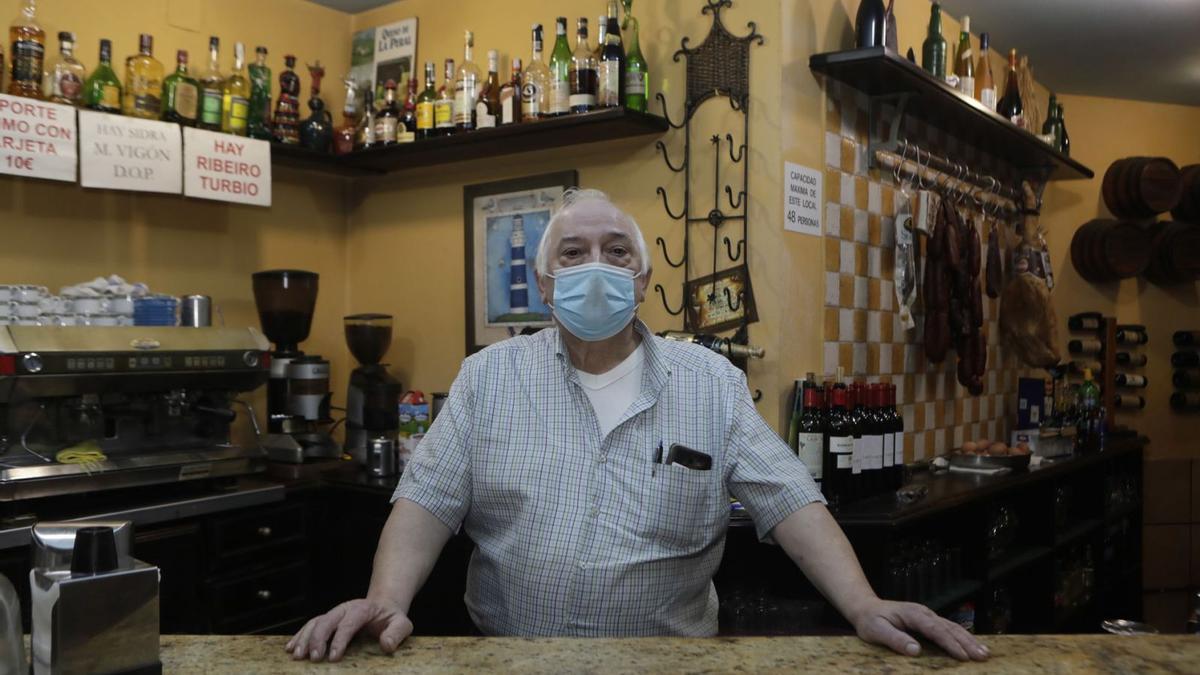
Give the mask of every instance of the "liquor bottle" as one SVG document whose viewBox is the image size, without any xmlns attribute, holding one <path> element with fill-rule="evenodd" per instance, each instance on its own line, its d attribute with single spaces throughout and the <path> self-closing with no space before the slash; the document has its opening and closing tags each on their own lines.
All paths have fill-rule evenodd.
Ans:
<svg viewBox="0 0 1200 675">
<path fill-rule="evenodd" d="M 597 107 L 602 108 L 621 107 L 625 98 L 625 88 L 624 75 L 626 56 L 622 42 L 622 37 L 617 18 L 616 0 L 608 0 L 607 30 L 602 33 L 604 41 L 601 46 L 601 53 L 598 63 Z"/>
<path fill-rule="evenodd" d="M 640 49 L 639 40 L 639 25 L 637 19 L 632 16 L 631 4 L 633 0 L 622 0 L 625 12 L 622 27 L 624 41 L 626 45 L 626 59 L 624 81 L 625 91 L 623 104 L 626 108 L 640 112 L 645 112 L 647 108 L 647 93 L 648 67 Z"/>
<path fill-rule="evenodd" d="M 904 423 L 903 418 L 897 406 L 897 385 L 889 384 L 888 399 L 892 421 L 891 430 L 892 434 L 893 460 L 893 474 L 890 482 L 893 490 L 903 487 L 905 470 L 904 449 Z"/>
<path fill-rule="evenodd" d="M 797 429 L 797 450 L 799 458 L 804 462 L 814 480 L 820 486 L 822 482 L 825 424 L 822 391 L 816 386 L 816 382 L 811 377 L 805 381 L 802 390 L 803 401 Z"/>
<path fill-rule="evenodd" d="M 886 11 L 882 0 L 861 0 L 857 11 L 855 23 L 856 41 L 856 48 L 862 49 L 885 46 L 886 18 Z"/>
<path fill-rule="evenodd" d="M 36 20 L 36 0 L 24 0 L 23 7 L 20 13 L 10 26 L 9 34 L 11 70 L 7 93 L 11 95 L 37 99 L 43 98 L 42 88 L 45 50 L 45 33 Z"/>
<path fill-rule="evenodd" d="M 498 125 L 506 125 L 521 122 L 522 80 L 522 62 L 520 58 L 512 58 L 511 79 L 501 86 L 499 93 L 499 114 Z"/>
<path fill-rule="evenodd" d="M 355 137 L 355 150 L 361 150 L 375 147 L 376 143 L 375 129 L 376 119 L 376 112 L 374 106 L 374 91 L 368 87 L 364 93 L 364 110 L 357 125 Z"/>
<path fill-rule="evenodd" d="M 729 339 L 707 334 L 698 334 L 676 331 L 659 332 L 660 337 L 670 340 L 695 344 L 732 359 L 763 358 L 766 350 L 758 347 L 733 342 Z"/>
<path fill-rule="evenodd" d="M 299 109 L 300 80 L 294 69 L 297 58 L 293 55 L 289 54 L 284 56 L 285 62 L 285 69 L 279 74 L 280 93 L 275 106 L 272 129 L 274 139 L 278 142 L 287 145 L 294 145 L 299 143 Z"/>
<path fill-rule="evenodd" d="M 255 62 L 248 66 L 248 71 L 250 83 L 250 93 L 248 127 L 248 135 L 252 138 L 264 140 L 272 139 L 271 118 L 271 71 L 265 62 L 269 51 L 263 46 L 256 46 Z"/>
<path fill-rule="evenodd" d="M 465 36 L 464 61 L 458 68 L 454 84 L 454 123 L 457 131 L 469 131 L 476 128 L 476 106 L 480 97 L 480 76 L 479 71 L 473 60 L 473 44 L 474 40 L 472 31 L 466 31 Z"/>
<path fill-rule="evenodd" d="M 1057 118 L 1061 136 L 1059 151 L 1066 156 L 1070 157 L 1070 139 L 1065 125 L 1064 108 L 1063 104 L 1059 101 L 1057 108 Z"/>
<path fill-rule="evenodd" d="M 186 50 L 177 50 L 177 69 L 164 79 L 161 112 L 161 120 L 191 127 L 196 125 L 199 107 L 199 86 L 196 80 L 190 77 L 188 70 L 188 54 Z"/>
<path fill-rule="evenodd" d="M 1077 339 L 1068 342 L 1068 351 L 1072 354 L 1099 355 L 1103 349 L 1103 345 L 1101 341 L 1097 339 Z"/>
<path fill-rule="evenodd" d="M 1170 398 L 1170 403 L 1172 408 L 1177 411 L 1189 412 L 1200 411 L 1200 392 L 1174 392 Z"/>
<path fill-rule="evenodd" d="M 606 40 L 607 30 L 607 22 L 605 14 L 598 17 L 597 28 L 598 39 L 597 44 L 593 52 L 593 57 L 598 64 L 601 59 Z"/>
<path fill-rule="evenodd" d="M 221 130 L 224 81 L 219 65 L 219 37 L 211 36 L 209 42 L 209 62 L 208 69 L 201 79 L 201 90 L 200 113 L 198 127 L 202 129 L 217 131 Z"/>
<path fill-rule="evenodd" d="M 388 80 L 384 86 L 385 98 L 375 117 L 375 147 L 397 145 L 397 127 L 400 117 L 400 110 L 395 100 L 396 84 L 394 80 Z"/>
<path fill-rule="evenodd" d="M 853 470 L 852 466 L 854 443 L 852 423 L 847 409 L 848 393 L 845 385 L 839 382 L 832 385 L 829 412 L 826 420 L 823 447 L 822 491 L 830 505 L 836 507 L 849 501 L 848 490 Z"/>
<path fill-rule="evenodd" d="M 334 131 L 334 153 L 340 155 L 347 154 L 353 151 L 356 143 L 358 123 L 361 117 L 358 108 L 358 83 L 352 76 L 348 75 L 343 79 L 345 90 L 342 124 Z"/>
<path fill-rule="evenodd" d="M 1200 352 L 1185 352 L 1182 351 L 1172 354 L 1171 361 L 1172 366 L 1177 368 L 1194 367 L 1200 366 Z"/>
<path fill-rule="evenodd" d="M 1175 371 L 1172 378 L 1173 385 L 1178 389 L 1189 388 L 1200 388 L 1200 370 L 1193 370 L 1181 369 Z"/>
<path fill-rule="evenodd" d="M 320 86 L 325 73 L 325 69 L 318 59 L 314 64 L 306 64 L 311 80 L 310 97 L 306 105 L 310 110 L 310 116 L 301 122 L 299 129 L 299 139 L 301 147 L 320 153 L 326 153 L 330 152 L 333 140 L 333 125 L 332 116 L 326 107 L 323 100 L 320 96 Z"/>
<path fill-rule="evenodd" d="M 551 72 L 543 60 L 543 29 L 541 24 L 534 24 L 532 28 L 532 52 L 529 65 L 523 74 L 521 94 L 521 107 L 520 122 L 527 122 L 534 121 L 544 116 L 549 111 L 549 104 L 550 84 L 552 76 Z"/>
<path fill-rule="evenodd" d="M 1051 93 L 1049 103 L 1047 109 L 1047 115 L 1042 127 L 1041 132 L 1043 136 L 1048 136 L 1051 140 L 1051 144 L 1057 151 L 1061 146 L 1061 128 L 1057 123 L 1057 102 L 1056 95 Z"/>
<path fill-rule="evenodd" d="M 435 69 L 435 64 L 429 60 L 425 64 L 425 87 L 419 96 L 417 102 L 417 139 L 431 138 L 436 135 L 435 124 L 435 108 L 437 99 Z"/>
<path fill-rule="evenodd" d="M 989 56 L 990 36 L 985 32 L 980 34 L 980 54 L 975 72 L 976 79 L 974 96 L 989 110 L 995 111 L 997 106 L 997 93 Z"/>
<path fill-rule="evenodd" d="M 1187 346 L 1200 345 L 1200 331 L 1179 330 L 1173 333 L 1172 339 L 1175 346 Z"/>
<path fill-rule="evenodd" d="M 1133 354 L 1129 352 L 1116 352 L 1115 357 L 1116 363 L 1123 366 L 1140 367 L 1144 367 L 1148 362 L 1148 358 L 1146 354 Z"/>
<path fill-rule="evenodd" d="M 1143 388 L 1147 386 L 1147 378 L 1142 375 L 1123 373 L 1117 373 L 1115 377 L 1115 384 L 1118 386 L 1136 388 Z"/>
<path fill-rule="evenodd" d="M 249 110 L 251 89 L 245 66 L 245 54 L 243 42 L 236 42 L 234 68 L 231 74 L 225 81 L 222 88 L 222 97 L 221 130 L 226 133 L 245 137 L 248 133 Z"/>
<path fill-rule="evenodd" d="M 122 110 L 124 115 L 146 119 L 159 119 L 162 105 L 161 101 L 164 69 L 162 64 L 153 57 L 153 37 L 145 33 L 139 35 L 139 53 L 126 60 L 126 74 Z"/>
<path fill-rule="evenodd" d="M 1116 408 L 1130 410 L 1140 410 L 1145 408 L 1145 398 L 1139 395 L 1123 394 L 1116 394 L 1114 397 L 1114 405 Z"/>
<path fill-rule="evenodd" d="M 997 104 L 997 113 L 1019 127 L 1024 128 L 1025 124 L 1021 96 L 1019 88 L 1017 69 L 1017 54 L 1016 49 L 1011 49 L 1009 56 L 1009 65 L 1005 91 L 1003 96 Z"/>
<path fill-rule="evenodd" d="M 109 113 L 120 113 L 121 107 L 122 89 L 121 84 L 111 64 L 111 41 L 107 39 L 100 39 L 99 57 L 97 66 L 85 81 L 83 95 L 83 105 L 89 109 Z"/>
<path fill-rule="evenodd" d="M 1085 369 L 1083 375 L 1084 380 L 1079 389 L 1079 406 L 1080 410 L 1077 422 L 1077 437 L 1082 449 L 1086 451 L 1096 450 L 1099 446 L 1100 398 L 1100 391 L 1094 380 L 1091 369 Z"/>
<path fill-rule="evenodd" d="M 571 57 L 568 76 L 570 86 L 569 103 L 571 113 L 584 113 L 595 109 L 598 85 L 597 78 L 597 64 L 588 43 L 588 20 L 581 17 L 577 23 L 577 46 Z"/>
<path fill-rule="evenodd" d="M 75 39 L 73 33 L 64 31 L 57 34 L 60 44 L 59 54 L 47 64 L 44 92 L 49 100 L 56 103 L 77 106 L 81 104 L 83 86 L 86 75 L 85 67 L 74 56 Z M 2 74 L 2 64 L 0 64 L 0 74 Z"/>
<path fill-rule="evenodd" d="M 970 36 L 970 16 L 963 15 L 962 24 L 956 60 L 955 73 L 958 78 L 958 85 L 961 92 L 970 97 L 975 96 L 975 71 L 972 46 Z"/>
<path fill-rule="evenodd" d="M 499 115 L 499 96 L 500 90 L 498 74 L 499 51 L 493 49 L 488 51 L 488 71 L 487 78 L 479 92 L 477 102 L 475 106 L 475 128 L 490 128 L 496 126 Z"/>
<path fill-rule="evenodd" d="M 1148 343 L 1148 336 L 1143 325 L 1123 325 L 1117 326 L 1115 334 L 1117 344 L 1124 345 L 1142 345 Z"/>
<path fill-rule="evenodd" d="M 567 19 L 563 17 L 556 17 L 556 41 L 551 54 L 549 68 L 550 72 L 549 91 L 547 98 L 548 110 L 543 113 L 552 117 L 569 113 L 571 83 L 569 77 L 571 62 L 571 54 L 566 35 Z"/>
<path fill-rule="evenodd" d="M 410 72 L 407 80 L 405 101 L 401 109 L 401 115 L 397 127 L 397 143 L 411 143 L 416 139 L 417 125 L 416 110 L 417 100 L 416 80 Z"/>
<path fill-rule="evenodd" d="M 1068 329 L 1072 331 L 1094 331 L 1099 330 L 1101 326 L 1102 316 L 1099 312 L 1084 312 L 1073 315 L 1068 318 Z"/>
<path fill-rule="evenodd" d="M 940 4 L 934 2 L 931 9 L 931 15 L 926 38 L 923 44 L 922 67 L 935 78 L 940 81 L 944 81 L 946 76 L 946 63 L 947 43 L 942 35 L 941 22 L 941 11 Z"/>
<path fill-rule="evenodd" d="M 455 65 L 453 59 L 445 59 L 443 84 L 439 89 L 434 111 L 435 133 L 440 136 L 445 136 L 453 134 L 455 130 L 454 113 L 454 87 Z"/>
</svg>

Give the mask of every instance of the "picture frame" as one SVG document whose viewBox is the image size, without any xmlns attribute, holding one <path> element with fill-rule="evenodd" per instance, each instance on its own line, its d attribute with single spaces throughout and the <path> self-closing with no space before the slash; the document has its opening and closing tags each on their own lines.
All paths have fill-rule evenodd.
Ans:
<svg viewBox="0 0 1200 675">
<path fill-rule="evenodd" d="M 536 330 L 553 325 L 550 311 L 541 300 L 533 273 L 537 248 L 555 207 L 565 190 L 578 185 L 578 171 L 568 170 L 557 172 L 464 186 L 463 195 L 465 282 L 466 354 L 470 355 L 490 345 L 522 332 Z"/>
<path fill-rule="evenodd" d="M 757 311 L 748 268 L 742 265 L 688 281 L 685 291 L 687 318 L 691 331 L 713 333 L 738 327 L 745 323 L 755 323 L 758 319 Z"/>
</svg>

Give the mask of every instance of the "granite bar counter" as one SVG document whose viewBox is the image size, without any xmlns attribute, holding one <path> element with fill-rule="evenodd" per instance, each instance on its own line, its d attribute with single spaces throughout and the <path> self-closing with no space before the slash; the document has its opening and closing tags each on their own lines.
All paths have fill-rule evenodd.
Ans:
<svg viewBox="0 0 1200 675">
<path fill-rule="evenodd" d="M 1187 635 L 1134 637 L 1104 635 L 1042 636 L 1007 635 L 985 637 L 993 656 L 989 662 L 961 664 L 931 648 L 916 658 L 899 656 L 851 637 L 568 639 L 473 638 L 410 638 L 394 655 L 383 655 L 375 644 L 363 640 L 352 646 L 344 660 L 338 664 L 295 662 L 283 651 L 286 638 L 274 636 L 162 636 L 161 655 L 165 673 L 284 673 L 289 672 L 420 673 L 473 672 L 514 673 L 609 672 L 739 672 L 904 673 L 953 668 L 957 671 L 983 673 L 1195 673 L 1200 660 L 1200 639 Z"/>
</svg>

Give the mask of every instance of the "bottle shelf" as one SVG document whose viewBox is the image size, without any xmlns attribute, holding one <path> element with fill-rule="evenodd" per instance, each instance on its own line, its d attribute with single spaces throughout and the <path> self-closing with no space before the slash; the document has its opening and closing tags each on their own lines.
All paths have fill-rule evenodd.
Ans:
<svg viewBox="0 0 1200 675">
<path fill-rule="evenodd" d="M 347 177 L 389 174 L 453 162 L 477 160 L 506 155 L 652 135 L 660 135 L 668 129 L 668 122 L 662 117 L 621 108 L 612 108 L 588 113 L 567 115 L 532 122 L 485 129 L 380 148 L 364 150 L 341 156 L 315 153 L 295 146 L 272 145 L 272 161 L 274 165 Z"/>
<path fill-rule="evenodd" d="M 1010 164 L 1022 171 L 1042 175 L 1051 180 L 1088 179 L 1095 177 L 1093 171 L 1077 161 L 1057 151 L 1026 130 L 1020 128 L 975 100 L 933 77 L 917 65 L 881 47 L 816 54 L 810 57 L 810 70 L 850 86 L 871 97 L 891 97 L 910 96 L 904 112 Z"/>
</svg>

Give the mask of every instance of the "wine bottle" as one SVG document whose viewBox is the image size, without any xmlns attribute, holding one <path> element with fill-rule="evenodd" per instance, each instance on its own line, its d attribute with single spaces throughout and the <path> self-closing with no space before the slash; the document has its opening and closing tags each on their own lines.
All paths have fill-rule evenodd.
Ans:
<svg viewBox="0 0 1200 675">
<path fill-rule="evenodd" d="M 794 453 L 799 454 L 798 443 L 799 424 L 803 411 L 803 392 L 804 380 L 796 379 L 794 382 L 788 425 L 787 434 L 785 440 Z"/>
<path fill-rule="evenodd" d="M 1175 331 L 1172 337 L 1174 346 L 1189 346 L 1200 345 L 1200 331 L 1181 330 Z"/>
<path fill-rule="evenodd" d="M 867 413 L 867 390 L 862 383 L 854 382 L 850 386 L 851 411 L 850 415 L 852 430 L 853 445 L 852 464 L 852 475 L 849 490 L 850 500 L 858 500 L 867 493 L 866 486 L 868 477 L 863 473 L 869 470 L 869 440 L 871 421 Z"/>
<path fill-rule="evenodd" d="M 498 123 L 500 111 L 500 103 L 499 99 L 500 89 L 498 73 L 499 65 L 499 55 L 498 50 L 488 50 L 488 74 L 479 93 L 475 109 L 475 122 L 476 128 L 486 128 L 495 127 Z"/>
<path fill-rule="evenodd" d="M 955 72 L 958 78 L 958 85 L 961 92 L 968 96 L 975 96 L 975 71 L 972 47 L 970 37 L 970 16 L 963 15 L 959 43 L 956 57 Z"/>
<path fill-rule="evenodd" d="M 1196 367 L 1200 366 L 1200 352 L 1179 351 L 1174 353 L 1171 358 L 1172 366 L 1177 368 L 1190 367 Z"/>
<path fill-rule="evenodd" d="M 648 67 L 640 49 L 639 40 L 639 25 L 636 18 L 632 16 L 631 4 L 633 0 L 622 0 L 624 11 L 624 19 L 621 27 L 626 48 L 626 59 L 624 79 L 624 99 L 623 103 L 626 108 L 639 112 L 645 112 L 647 107 Z"/>
<path fill-rule="evenodd" d="M 867 473 L 865 495 L 872 495 L 884 489 L 884 438 L 887 428 L 883 406 L 884 402 L 883 384 L 873 383 L 865 387 L 867 403 L 864 413 L 866 426 L 865 443 L 867 452 L 864 469 Z"/>
<path fill-rule="evenodd" d="M 1200 411 L 1200 392 L 1176 392 L 1171 395 L 1170 402 L 1172 408 L 1178 411 Z"/>
<path fill-rule="evenodd" d="M 1070 157 L 1070 139 L 1065 125 L 1064 106 L 1060 101 L 1057 107 L 1057 119 L 1061 135 L 1059 151 L 1066 156 Z"/>
<path fill-rule="evenodd" d="M 855 22 L 856 38 L 856 47 L 862 49 L 886 46 L 884 42 L 886 19 L 886 11 L 882 0 L 861 0 L 857 13 Z"/>
<path fill-rule="evenodd" d="M 376 115 L 374 104 L 374 91 L 368 87 L 364 93 L 364 110 L 359 120 L 356 128 L 354 150 L 360 150 L 375 147 L 376 143 L 376 135 L 375 131 Z"/>
<path fill-rule="evenodd" d="M 566 17 L 556 17 L 556 40 L 551 55 L 549 68 L 550 74 L 548 101 L 548 110 L 544 114 L 555 116 L 567 114 L 570 110 L 570 85 L 569 74 L 571 62 L 571 51 L 566 38 L 567 22 Z"/>
<path fill-rule="evenodd" d="M 1145 408 L 1145 398 L 1139 395 L 1121 394 L 1116 394 L 1114 397 L 1114 407 L 1127 410 L 1140 410 Z"/>
<path fill-rule="evenodd" d="M 1137 367 L 1144 367 L 1148 361 L 1146 354 L 1135 354 L 1128 352 L 1116 352 L 1115 359 L 1118 365 Z"/>
<path fill-rule="evenodd" d="M 1008 73 L 1004 95 L 997 104 L 997 113 L 1018 127 L 1025 128 L 1024 111 L 1019 88 L 1017 69 L 1017 49 L 1010 49 Z"/>
<path fill-rule="evenodd" d="M 803 402 L 797 432 L 797 450 L 799 458 L 804 462 L 814 480 L 821 486 L 823 474 L 823 456 L 825 425 L 822 391 L 816 385 L 812 378 L 805 380 L 802 388 Z"/>
<path fill-rule="evenodd" d="M 455 132 L 455 115 L 454 92 L 455 65 L 453 59 L 445 59 L 443 85 L 439 88 L 434 110 L 435 133 L 439 136 L 449 136 Z"/>
<path fill-rule="evenodd" d="M 934 2 L 931 9 L 931 15 L 926 38 L 923 44 L 922 67 L 935 78 L 940 81 L 944 81 L 946 74 L 946 61 L 947 43 L 942 35 L 941 26 L 941 11 L 940 4 Z"/>
<path fill-rule="evenodd" d="M 551 73 L 543 60 L 543 28 L 541 24 L 534 24 L 532 28 L 532 52 L 529 65 L 523 75 L 520 99 L 520 122 L 527 122 L 535 121 L 545 115 L 549 109 L 548 99 L 550 91 Z"/>
<path fill-rule="evenodd" d="M 598 64 L 598 76 L 597 107 L 601 108 L 622 107 L 625 97 L 625 71 L 626 57 L 617 16 L 616 0 L 609 0 L 606 21 L 607 28 L 603 35 Z"/>
<path fill-rule="evenodd" d="M 428 61 L 424 64 L 425 74 L 425 87 L 419 95 L 416 106 L 417 130 L 417 139 L 433 138 L 436 134 L 435 117 L 435 108 L 437 100 L 435 68 L 434 62 Z"/>
<path fill-rule="evenodd" d="M 1115 382 L 1117 386 L 1136 388 L 1143 388 L 1147 386 L 1147 378 L 1142 375 L 1126 373 L 1117 373 L 1115 377 Z"/>
<path fill-rule="evenodd" d="M 585 113 L 595 109 L 598 89 L 597 72 L 597 65 L 588 41 L 588 19 L 581 17 L 577 23 L 577 46 L 571 57 L 568 72 L 569 88 L 569 108 L 571 113 Z"/>
<path fill-rule="evenodd" d="M 997 106 L 997 93 L 989 56 L 990 37 L 988 33 L 984 32 L 980 34 L 980 53 L 976 70 L 975 97 L 989 110 L 995 111 Z"/>
<path fill-rule="evenodd" d="M 831 403 L 825 427 L 823 450 L 822 490 L 828 502 L 834 507 L 849 501 L 847 491 L 852 474 L 852 466 L 854 443 L 852 424 L 847 409 L 848 393 L 845 385 L 839 382 L 833 385 L 831 391 Z"/>
<path fill-rule="evenodd" d="M 744 345 L 733 342 L 729 339 L 707 334 L 697 334 L 675 331 L 667 331 L 659 334 L 663 338 L 670 340 L 695 344 L 702 346 L 731 359 L 764 358 L 765 353 L 764 349 L 750 345 Z"/>
<path fill-rule="evenodd" d="M 417 125 L 417 83 L 413 73 L 409 73 L 407 78 L 406 93 L 405 101 L 401 109 L 401 113 L 396 132 L 398 144 L 416 141 Z"/>
<path fill-rule="evenodd" d="M 1068 329 L 1072 331 L 1095 331 L 1100 329 L 1102 320 L 1102 315 L 1098 312 L 1084 312 L 1072 315 L 1068 319 Z"/>
<path fill-rule="evenodd" d="M 1175 371 L 1172 379 L 1173 383 L 1176 388 L 1200 388 L 1200 370 L 1192 369 L 1181 369 Z"/>
<path fill-rule="evenodd" d="M 453 114 L 455 127 L 459 132 L 477 129 L 476 114 L 476 106 L 480 97 L 480 77 L 479 70 L 473 61 L 474 33 L 468 29 L 465 33 L 464 42 L 464 59 L 457 71 L 453 86 Z"/>
<path fill-rule="evenodd" d="M 395 99 L 395 94 L 397 86 L 395 81 L 388 79 L 384 85 L 385 96 L 384 101 L 375 116 L 375 146 L 379 147 L 397 145 L 397 131 L 400 115 L 400 111 Z"/>
<path fill-rule="evenodd" d="M 1135 325 L 1123 325 L 1116 328 L 1116 342 L 1120 345 L 1142 345 L 1148 343 L 1148 335 L 1145 330 L 1145 326 Z"/>
<path fill-rule="evenodd" d="M 897 388 L 896 384 L 889 384 L 888 389 L 888 403 L 890 407 L 890 414 L 892 419 L 891 430 L 893 455 L 892 460 L 892 477 L 890 481 L 891 489 L 895 490 L 903 487 L 905 466 L 904 453 L 904 423 L 903 418 L 897 406 Z"/>
<path fill-rule="evenodd" d="M 1097 339 L 1076 339 L 1068 342 L 1068 351 L 1072 354 L 1097 355 L 1101 353 L 1103 349 L 1103 345 L 1101 341 Z"/>
<path fill-rule="evenodd" d="M 499 97 L 500 112 L 498 121 L 498 125 L 507 125 L 521 122 L 522 80 L 522 59 L 513 57 L 511 64 L 511 79 L 500 88 Z"/>
</svg>

